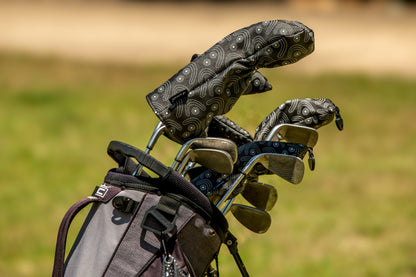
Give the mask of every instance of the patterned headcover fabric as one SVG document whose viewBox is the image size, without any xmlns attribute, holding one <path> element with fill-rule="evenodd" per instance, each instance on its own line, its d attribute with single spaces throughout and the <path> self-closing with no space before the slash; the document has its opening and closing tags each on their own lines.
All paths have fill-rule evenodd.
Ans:
<svg viewBox="0 0 416 277">
<path fill-rule="evenodd" d="M 254 94 L 262 93 L 268 91 L 272 89 L 272 86 L 264 75 L 262 75 L 259 71 L 255 70 L 256 71 L 253 71 L 252 77 L 247 88 L 243 91 L 243 95 L 247 95 Z M 195 54 L 191 57 L 191 62 L 195 60 L 196 58 L 200 56 L 201 55 Z"/>
<path fill-rule="evenodd" d="M 207 133 L 209 137 L 219 137 L 229 139 L 233 141 L 238 146 L 240 146 L 251 142 L 254 140 L 250 133 L 228 118 L 223 115 L 218 115 L 213 118 L 208 128 Z"/>
<path fill-rule="evenodd" d="M 155 113 L 167 128 L 166 136 L 172 140 L 182 144 L 191 138 L 201 136 L 205 131 L 214 116 L 227 113 L 234 105 L 239 98 L 251 86 L 256 86 L 256 79 L 252 76 L 258 68 L 272 68 L 294 63 L 313 52 L 314 48 L 314 35 L 313 31 L 301 23 L 292 21 L 278 20 L 271 20 L 257 23 L 234 32 L 224 38 L 204 53 L 198 56 L 163 84 L 145 97 Z"/>
<path fill-rule="evenodd" d="M 272 89 L 272 86 L 267 79 L 267 78 L 257 71 L 254 71 L 252 77 L 252 78 L 247 88 L 244 90 L 243 95 L 247 95 L 254 94 L 262 93 L 268 91 Z"/>
<path fill-rule="evenodd" d="M 319 99 L 305 98 L 303 99 L 294 99 L 286 101 L 282 104 L 265 118 L 256 129 L 255 138 L 254 138 L 245 130 L 224 115 L 219 115 L 214 117 L 211 122 L 208 129 L 208 136 L 226 138 L 235 142 L 238 146 L 255 141 L 260 141 L 265 139 L 270 132 L 276 125 L 286 123 L 310 127 L 317 129 L 331 122 L 338 109 L 330 99 Z"/>
<path fill-rule="evenodd" d="M 295 124 L 310 127 L 317 129 L 330 123 L 333 119 L 337 111 L 337 108 L 331 100 L 327 99 L 319 99 L 306 98 L 302 99 L 293 99 L 285 102 L 267 116 L 256 129 L 254 140 L 264 140 L 273 128 L 277 125 L 287 123 Z"/>
</svg>

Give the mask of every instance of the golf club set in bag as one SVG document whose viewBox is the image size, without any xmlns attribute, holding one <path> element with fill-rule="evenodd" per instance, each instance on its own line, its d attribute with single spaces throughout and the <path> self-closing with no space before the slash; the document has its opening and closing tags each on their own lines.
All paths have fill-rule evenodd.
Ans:
<svg viewBox="0 0 416 277">
<path fill-rule="evenodd" d="M 299 22 L 280 20 L 271 20 L 257 23 L 233 32 L 202 54 L 193 56 L 190 63 L 180 70 L 162 85 L 146 96 L 147 101 L 160 120 L 151 136 L 145 151 L 119 141 L 111 141 L 106 152 L 119 165 L 107 172 L 102 185 L 96 187 L 93 194 L 74 204 L 65 215 L 59 228 L 52 276 L 219 276 L 218 256 L 221 245 L 225 244 L 234 258 L 243 277 L 249 275 L 237 250 L 237 238 L 230 233 L 226 216 L 230 212 L 245 227 L 256 233 L 265 233 L 271 225 L 270 211 L 277 201 L 277 191 L 274 186 L 258 182 L 261 175 L 276 175 L 283 181 L 295 184 L 301 183 L 304 173 L 303 157 L 307 156 L 311 171 L 316 167 L 313 149 L 318 139 L 318 128 L 328 124 L 334 119 L 339 130 L 343 130 L 343 123 L 337 106 L 329 99 L 315 99 L 309 98 L 288 100 L 276 108 L 260 123 L 253 136 L 224 115 L 235 105 L 240 96 L 260 93 L 271 90 L 271 83 L 257 70 L 261 68 L 272 68 L 294 63 L 314 51 L 314 38 L 313 31 Z M 149 154 L 162 134 L 182 146 L 169 167 Z M 69 227 L 76 214 L 90 204 L 92 204 L 83 224 L 67 256 L 65 256 L 66 244 Z M 240 193 L 249 205 L 233 203 Z"/>
</svg>

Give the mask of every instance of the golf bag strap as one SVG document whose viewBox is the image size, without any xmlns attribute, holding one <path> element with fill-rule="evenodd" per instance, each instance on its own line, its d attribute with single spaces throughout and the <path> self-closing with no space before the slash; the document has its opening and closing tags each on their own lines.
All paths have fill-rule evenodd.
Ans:
<svg viewBox="0 0 416 277">
<path fill-rule="evenodd" d="M 236 237 L 234 236 L 229 232 L 228 233 L 225 240 L 225 244 L 226 244 L 236 263 L 243 277 L 249 277 L 249 275 L 243 262 L 238 252 L 238 248 L 237 247 L 238 245 Z"/>
<path fill-rule="evenodd" d="M 56 247 L 52 277 L 62 277 L 64 273 L 64 266 L 66 243 L 67 237 L 70 225 L 75 216 L 86 206 L 91 203 L 100 202 L 105 203 L 112 199 L 113 197 L 121 191 L 121 189 L 117 187 L 104 184 L 96 188 L 92 196 L 87 197 L 81 200 L 76 203 L 68 210 L 63 219 L 59 228 Z"/>
<path fill-rule="evenodd" d="M 181 202 L 174 199 L 166 196 L 162 196 L 159 201 L 157 205 L 154 206 L 147 211 L 141 224 L 142 228 L 152 232 L 159 236 L 163 236 L 171 232 L 175 232 L 175 222 L 177 217 L 177 213 L 180 206 L 181 206 Z"/>
</svg>

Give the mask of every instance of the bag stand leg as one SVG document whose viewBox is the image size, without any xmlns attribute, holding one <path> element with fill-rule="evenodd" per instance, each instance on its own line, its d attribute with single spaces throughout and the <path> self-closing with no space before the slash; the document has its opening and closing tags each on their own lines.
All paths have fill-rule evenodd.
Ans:
<svg viewBox="0 0 416 277">
<path fill-rule="evenodd" d="M 249 275 L 243 262 L 238 252 L 237 245 L 238 247 L 237 239 L 230 233 L 228 233 L 225 240 L 225 244 L 226 244 L 236 263 L 243 277 L 249 277 Z"/>
</svg>

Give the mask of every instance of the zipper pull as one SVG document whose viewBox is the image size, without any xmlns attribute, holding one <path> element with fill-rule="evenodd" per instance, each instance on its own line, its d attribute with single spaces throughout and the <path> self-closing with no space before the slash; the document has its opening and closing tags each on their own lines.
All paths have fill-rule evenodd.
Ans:
<svg viewBox="0 0 416 277">
<path fill-rule="evenodd" d="M 189 277 L 189 274 L 187 274 L 179 268 L 179 267 L 175 259 L 172 255 L 168 255 L 163 258 L 163 263 L 162 268 L 161 277 Z"/>
<path fill-rule="evenodd" d="M 343 120 L 340 114 L 339 108 L 337 107 L 336 106 L 335 114 L 336 118 L 335 123 L 336 121 L 336 125 L 339 131 L 343 130 L 344 124 L 343 125 Z"/>
<path fill-rule="evenodd" d="M 167 236 L 165 232 L 162 232 L 161 238 L 161 242 L 163 251 L 163 261 L 162 266 L 161 277 L 188 277 L 187 274 L 180 269 L 175 259 L 168 251 L 166 245 Z"/>
<path fill-rule="evenodd" d="M 308 148 L 309 157 L 308 160 L 309 167 L 312 172 L 315 168 L 315 158 L 313 153 L 313 149 L 312 148 Z"/>
<path fill-rule="evenodd" d="M 171 255 L 167 255 L 169 256 L 164 256 L 163 261 L 161 277 L 174 277 L 175 272 L 174 265 L 175 260 L 174 259 Z"/>
</svg>

